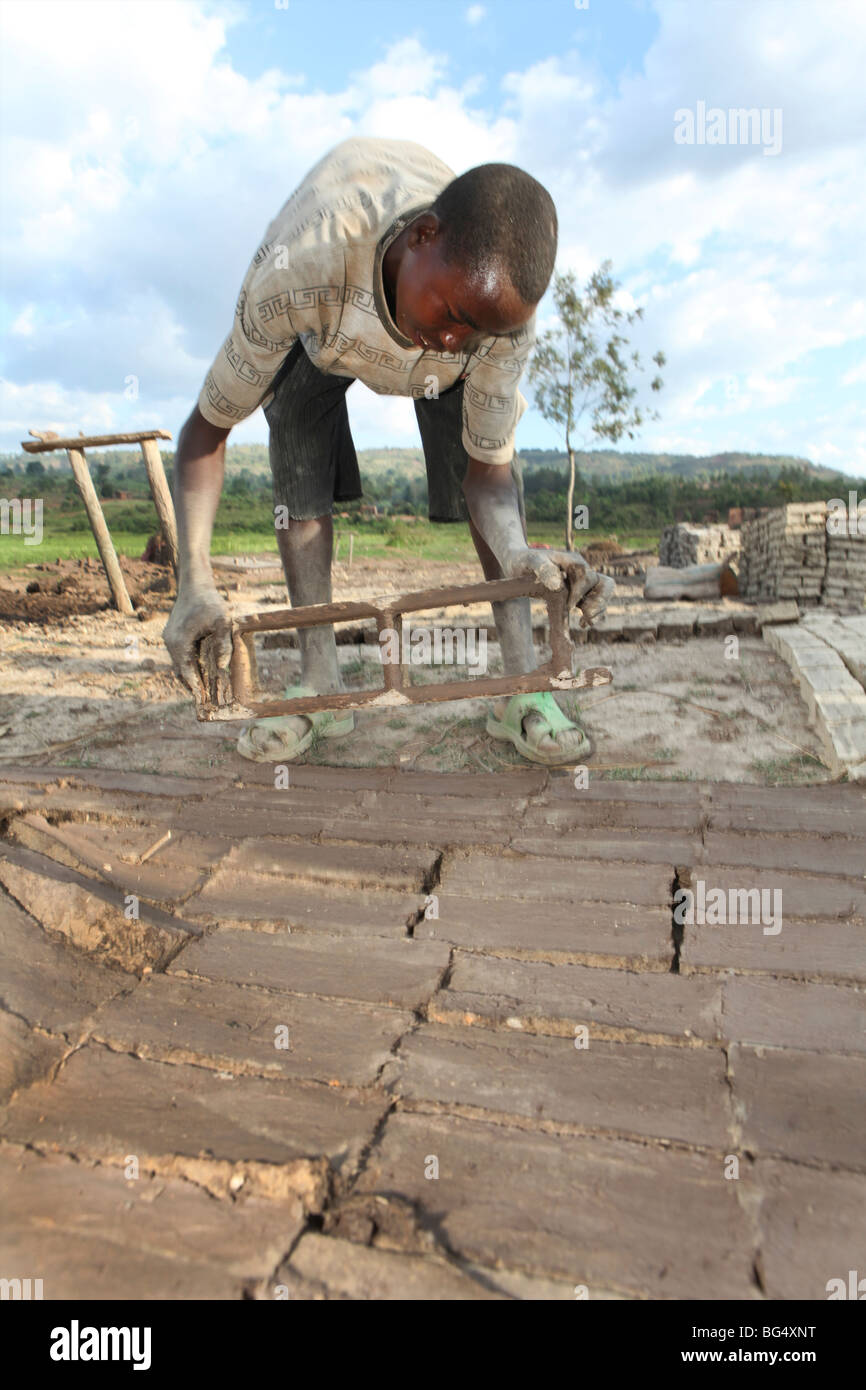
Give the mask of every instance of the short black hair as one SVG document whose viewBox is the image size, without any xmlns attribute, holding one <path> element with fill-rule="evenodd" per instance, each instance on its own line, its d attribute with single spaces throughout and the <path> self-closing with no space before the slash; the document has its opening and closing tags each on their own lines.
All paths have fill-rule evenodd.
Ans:
<svg viewBox="0 0 866 1390">
<path fill-rule="evenodd" d="M 544 295 L 554 270 L 558 236 L 557 214 L 550 194 L 536 179 L 518 167 L 503 163 L 489 163 L 474 167 L 453 180 L 440 193 L 430 208 L 442 221 L 442 258 L 446 263 L 459 265 L 471 279 L 499 263 L 525 305 L 536 305 Z"/>
</svg>

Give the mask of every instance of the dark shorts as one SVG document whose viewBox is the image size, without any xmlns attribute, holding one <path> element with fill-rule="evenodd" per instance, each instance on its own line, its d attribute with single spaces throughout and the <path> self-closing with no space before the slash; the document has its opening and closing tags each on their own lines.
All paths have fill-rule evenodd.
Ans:
<svg viewBox="0 0 866 1390">
<path fill-rule="evenodd" d="M 345 394 L 355 379 L 322 373 L 308 358 L 301 341 L 291 349 L 272 384 L 273 398 L 264 411 L 269 427 L 269 453 L 275 504 L 286 506 L 289 517 L 304 520 L 332 514 L 334 502 L 346 502 L 363 497 L 359 465 L 350 429 Z M 413 401 L 423 446 L 428 482 L 428 514 L 431 522 L 453 522 L 469 520 L 462 485 L 469 459 L 462 443 L 463 380 L 459 380 L 435 399 L 418 398 Z M 524 512 L 522 469 L 516 450 L 510 468 L 517 485 L 521 516 Z"/>
</svg>

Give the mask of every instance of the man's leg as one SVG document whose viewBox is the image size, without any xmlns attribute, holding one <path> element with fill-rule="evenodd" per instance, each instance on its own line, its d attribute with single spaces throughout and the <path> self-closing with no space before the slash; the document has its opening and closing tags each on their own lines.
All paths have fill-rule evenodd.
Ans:
<svg viewBox="0 0 866 1390">
<path fill-rule="evenodd" d="M 491 603 L 500 646 L 505 674 L 524 674 L 536 669 L 539 664 L 532 637 L 531 600 L 524 598 Z M 546 721 L 543 714 L 529 710 L 522 718 L 523 733 L 540 749 L 561 753 L 564 758 L 571 754 L 577 756 L 584 743 L 584 735 L 578 727 L 545 733 Z M 496 580 L 504 578 L 500 565 L 470 518 L 469 528 L 486 580 Z M 504 698 L 495 703 L 496 718 L 503 718 L 509 699 Z"/>
<path fill-rule="evenodd" d="M 292 607 L 331 602 L 332 598 L 333 500 L 350 500 L 362 495 L 356 455 L 348 423 L 345 394 L 352 380 L 323 374 L 311 363 L 299 342 L 288 356 L 274 383 L 273 398 L 264 410 L 269 426 L 269 454 L 274 486 L 274 502 L 285 509 L 287 524 L 276 526 L 277 541 Z M 239 750 L 249 757 L 292 756 L 293 747 L 324 719 L 320 716 L 290 715 L 259 721 L 240 738 Z M 298 630 L 302 667 L 302 684 L 321 694 L 339 691 L 342 687 L 333 626 Z M 352 712 L 345 712 L 339 717 L 345 733 L 353 726 Z"/>
</svg>

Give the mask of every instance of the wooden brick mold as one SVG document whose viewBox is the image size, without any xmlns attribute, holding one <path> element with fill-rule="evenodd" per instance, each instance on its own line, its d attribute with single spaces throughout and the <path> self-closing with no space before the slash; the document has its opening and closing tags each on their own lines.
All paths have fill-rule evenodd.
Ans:
<svg viewBox="0 0 866 1390">
<path fill-rule="evenodd" d="M 568 629 L 568 586 L 551 592 L 533 578 L 517 578 L 457 587 L 438 588 L 364 602 L 343 602 L 292 608 L 250 615 L 235 621 L 232 626 L 231 692 L 226 691 L 225 680 L 216 667 L 214 638 L 202 642 L 199 660 L 202 678 L 201 697 L 195 702 L 199 721 L 227 721 L 341 709 L 402 706 L 539 691 L 568 691 L 607 684 L 613 679 L 608 667 L 592 667 L 573 674 L 573 646 Z M 349 691 L 289 699 L 259 698 L 253 641 L 255 632 L 322 626 L 345 620 L 375 619 L 379 634 L 392 630 L 401 636 L 403 615 L 424 610 L 505 600 L 520 597 L 535 598 L 546 602 L 551 658 L 529 674 L 412 685 L 406 681 L 403 663 L 382 661 L 384 684 L 380 690 Z"/>
</svg>

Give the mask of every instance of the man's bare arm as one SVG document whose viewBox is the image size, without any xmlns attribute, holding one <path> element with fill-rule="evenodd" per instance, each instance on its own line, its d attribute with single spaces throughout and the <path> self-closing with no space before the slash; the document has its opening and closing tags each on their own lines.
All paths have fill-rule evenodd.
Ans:
<svg viewBox="0 0 866 1390">
<path fill-rule="evenodd" d="M 227 673 L 231 654 L 230 621 L 227 606 L 217 591 L 210 562 L 210 542 L 224 477 L 225 443 L 230 430 L 210 424 L 196 406 L 181 430 L 175 455 L 173 495 L 178 527 L 178 580 L 177 599 L 163 635 L 178 674 L 195 694 L 201 689 L 195 660 L 197 643 L 212 632 L 218 639 L 217 665 Z"/>
<path fill-rule="evenodd" d="M 226 439 L 230 430 L 210 424 L 196 405 L 180 432 L 174 463 L 174 499 L 177 518 L 179 555 L 179 587 L 198 581 L 213 583 L 209 554 L 213 525 L 223 486 Z"/>
<path fill-rule="evenodd" d="M 505 576 L 534 575 L 549 589 L 558 589 L 566 582 L 569 589 L 569 607 L 577 603 L 588 623 L 602 614 L 614 589 L 614 582 L 608 577 L 597 574 L 577 551 L 532 549 L 528 544 L 521 520 L 517 487 L 509 467 L 470 458 L 462 488 L 473 523 L 498 561 Z"/>
</svg>

